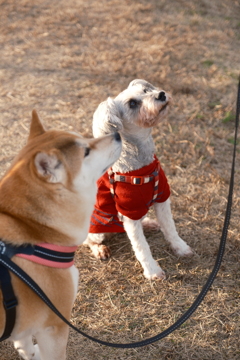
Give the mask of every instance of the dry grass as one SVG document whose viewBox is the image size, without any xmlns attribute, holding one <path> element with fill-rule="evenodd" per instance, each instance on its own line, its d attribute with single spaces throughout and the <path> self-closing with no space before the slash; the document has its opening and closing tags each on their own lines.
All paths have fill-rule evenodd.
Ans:
<svg viewBox="0 0 240 360">
<path fill-rule="evenodd" d="M 147 282 L 142 275 L 142 270 L 135 257 L 125 235 L 114 236 L 111 241 L 112 259 L 102 263 L 94 259 L 84 246 L 79 249 L 76 260 L 81 274 L 78 297 L 73 310 L 73 322 L 90 334 L 106 340 L 119 342 L 136 341 L 156 334 L 174 322 L 189 306 L 196 297 L 210 272 L 214 263 L 223 224 L 232 152 L 233 126 L 240 53 L 240 0 L 171 0 L 142 0 L 137 2 L 129 0 L 87 0 L 58 0 L 28 1 L 0 0 L 0 37 L 1 49 L 0 72 L 0 130 L 1 136 L 0 173 L 4 173 L 13 157 L 26 141 L 31 110 L 36 107 L 48 127 L 77 130 L 90 135 L 92 115 L 97 105 L 108 96 L 114 96 L 134 78 L 143 78 L 173 93 L 175 101 L 168 119 L 154 131 L 158 155 L 167 173 L 172 189 L 173 212 L 180 234 L 198 253 L 191 259 L 182 260 L 175 257 L 159 233 L 146 233 L 154 255 L 169 275 L 165 282 Z M 240 358 L 239 342 L 240 328 L 240 282 L 239 278 L 240 250 L 239 151 L 238 149 L 235 191 L 231 224 L 223 265 L 211 290 L 198 310 L 183 326 L 168 337 L 150 346 L 134 350 L 111 349 L 97 345 L 71 332 L 68 350 L 68 359 L 97 360 L 148 360 L 214 359 L 235 360 Z M 0 343 L 0 360 L 14 360 L 18 358 L 10 343 Z"/>
</svg>

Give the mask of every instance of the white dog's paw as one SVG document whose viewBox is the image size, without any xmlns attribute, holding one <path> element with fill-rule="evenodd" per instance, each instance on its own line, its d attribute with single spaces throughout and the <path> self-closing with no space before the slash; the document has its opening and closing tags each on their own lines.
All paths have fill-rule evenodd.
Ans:
<svg viewBox="0 0 240 360">
<path fill-rule="evenodd" d="M 187 245 L 185 241 L 184 241 L 180 238 L 178 238 L 178 241 L 174 244 L 172 244 L 172 248 L 176 254 L 177 256 L 182 257 L 186 256 L 187 257 L 193 256 L 194 254 L 193 250 Z"/>
<path fill-rule="evenodd" d="M 166 275 L 165 273 L 157 263 L 156 262 L 156 266 L 155 266 L 150 269 L 145 269 L 144 271 L 144 275 L 146 279 L 151 280 L 164 280 L 166 279 Z"/>
<path fill-rule="evenodd" d="M 161 228 L 160 227 L 159 223 L 155 220 L 148 217 L 146 217 L 142 220 L 142 224 L 143 228 L 145 228 L 151 230 L 157 231 Z"/>
<path fill-rule="evenodd" d="M 101 244 L 91 244 L 91 249 L 94 256 L 98 259 L 103 260 L 107 260 L 111 255 L 111 253 L 110 248 L 105 245 Z"/>
</svg>

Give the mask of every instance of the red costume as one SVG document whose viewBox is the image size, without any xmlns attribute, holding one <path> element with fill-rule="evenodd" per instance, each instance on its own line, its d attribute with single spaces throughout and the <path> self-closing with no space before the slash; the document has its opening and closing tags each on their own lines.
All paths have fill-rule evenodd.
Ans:
<svg viewBox="0 0 240 360">
<path fill-rule="evenodd" d="M 139 220 L 145 215 L 154 202 L 164 202 L 170 197 L 170 189 L 164 171 L 163 171 L 157 158 L 155 157 L 152 163 L 137 170 L 122 174 L 120 173 L 113 173 L 111 170 L 105 173 L 97 182 L 98 188 L 97 198 L 91 220 L 89 232 L 94 233 L 119 232 L 124 232 L 123 223 L 118 218 L 117 214 L 119 212 L 123 215 L 128 217 L 133 220 Z"/>
</svg>

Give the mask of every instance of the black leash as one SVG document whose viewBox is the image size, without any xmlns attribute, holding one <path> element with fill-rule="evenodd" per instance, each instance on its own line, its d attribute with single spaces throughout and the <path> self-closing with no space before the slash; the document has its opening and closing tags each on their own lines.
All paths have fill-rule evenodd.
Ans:
<svg viewBox="0 0 240 360">
<path fill-rule="evenodd" d="M 232 201 L 234 184 L 235 163 L 237 140 L 237 136 L 239 124 L 240 102 L 240 76 L 239 78 L 236 115 L 235 130 L 235 138 L 231 174 L 228 197 L 228 201 L 225 216 L 224 224 L 220 243 L 216 261 L 212 271 L 201 291 L 192 305 L 175 323 L 161 333 L 157 335 L 142 341 L 131 343 L 127 343 L 123 344 L 119 343 L 111 343 L 97 339 L 89 335 L 78 329 L 67 320 L 63 316 L 55 307 L 50 300 L 36 283 L 20 268 L 13 262 L 10 259 L 4 252 L 0 253 L 0 264 L 12 272 L 28 285 L 46 304 L 55 314 L 74 330 L 90 340 L 106 346 L 118 348 L 133 348 L 145 346 L 153 343 L 167 336 L 183 324 L 196 310 L 203 300 L 211 286 L 219 270 L 222 260 L 225 248 L 230 220 L 231 214 Z"/>
</svg>

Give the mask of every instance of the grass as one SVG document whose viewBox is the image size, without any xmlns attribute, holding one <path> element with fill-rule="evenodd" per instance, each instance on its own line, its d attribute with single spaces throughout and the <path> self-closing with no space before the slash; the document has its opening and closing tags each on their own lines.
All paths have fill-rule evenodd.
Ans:
<svg viewBox="0 0 240 360">
<path fill-rule="evenodd" d="M 234 145 L 235 143 L 235 138 L 229 138 L 228 141 L 229 143 Z M 237 143 L 237 144 L 238 146 L 240 142 L 238 139 L 236 143 Z"/>
<path fill-rule="evenodd" d="M 227 123 L 231 122 L 235 120 L 236 116 L 232 111 L 228 111 L 225 115 L 225 116 L 222 121 L 224 122 L 222 123 Z"/>
<path fill-rule="evenodd" d="M 209 67 L 213 65 L 214 63 L 214 61 L 210 60 L 206 60 L 201 63 L 206 67 Z"/>
</svg>

